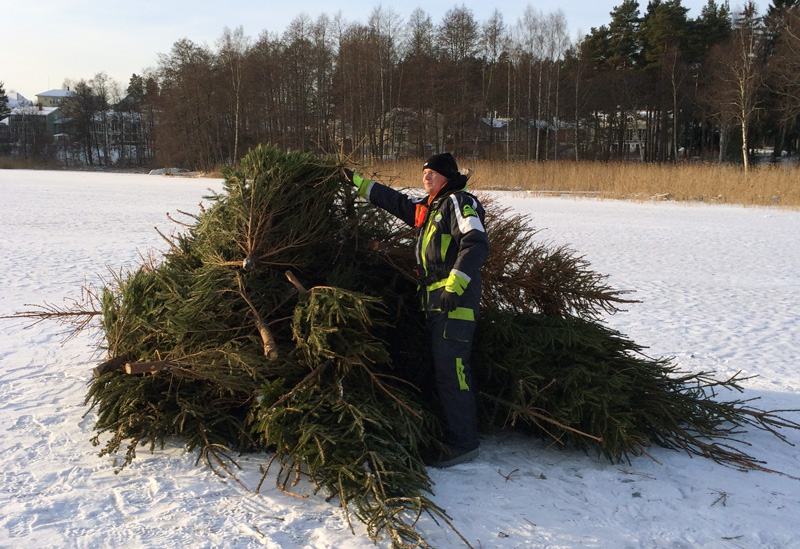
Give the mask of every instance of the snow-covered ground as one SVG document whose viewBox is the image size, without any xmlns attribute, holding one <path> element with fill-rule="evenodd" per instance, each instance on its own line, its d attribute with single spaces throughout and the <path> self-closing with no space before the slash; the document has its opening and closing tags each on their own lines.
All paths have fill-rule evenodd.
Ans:
<svg viewBox="0 0 800 549">
<path fill-rule="evenodd" d="M 115 476 L 115 458 L 100 458 L 91 443 L 93 420 L 82 405 L 92 368 L 98 361 L 91 338 L 84 335 L 62 344 L 59 325 L 43 323 L 25 330 L 20 320 L 0 320 L 0 547 L 170 547 L 373 548 L 366 536 L 350 534 L 342 509 L 316 496 L 301 500 L 282 494 L 269 480 L 257 496 L 195 464 L 177 443 L 151 454 L 144 448 L 132 465 Z M 500 203 L 530 215 L 542 239 L 575 248 L 618 289 L 632 289 L 641 302 L 607 320 L 655 356 L 673 355 L 685 369 L 715 370 L 723 377 L 739 370 L 758 377 L 746 383 L 745 396 L 761 398 L 755 405 L 767 409 L 800 408 L 800 212 L 695 204 L 643 203 L 531 196 L 520 193 L 495 193 Z M 615 464 L 571 450 L 511 434 L 485 438 L 477 461 L 432 473 L 436 502 L 448 510 L 460 532 L 475 548 L 572 547 L 619 548 L 800 548 L 800 480 L 761 472 L 740 473 L 704 459 L 658 448 L 631 463 Z M 195 213 L 208 188 L 220 189 L 220 180 L 168 178 L 138 175 L 0 170 L 0 316 L 27 309 L 26 304 L 64 304 L 64 298 L 79 298 L 82 285 L 139 260 L 139 253 L 167 247 L 153 227 L 168 233 L 175 227 L 165 215 L 178 209 Z M 767 466 L 800 478 L 800 451 L 761 431 L 743 435 Z M 464 546 L 453 532 L 428 520 L 421 527 L 431 543 L 443 548 Z M 254 488 L 264 456 L 242 456 L 242 481 Z M 791 432 L 789 441 L 800 444 L 800 433 Z"/>
</svg>

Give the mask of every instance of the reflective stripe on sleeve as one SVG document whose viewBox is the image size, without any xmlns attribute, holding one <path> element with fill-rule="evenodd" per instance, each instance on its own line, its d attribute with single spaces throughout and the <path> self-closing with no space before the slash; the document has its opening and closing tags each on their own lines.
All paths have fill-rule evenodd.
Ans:
<svg viewBox="0 0 800 549">
<path fill-rule="evenodd" d="M 449 197 L 452 202 L 454 207 L 456 218 L 458 223 L 459 229 L 462 234 L 466 234 L 474 230 L 485 232 L 483 225 L 479 217 L 475 215 L 464 216 L 456 196 L 452 195 Z M 477 207 L 477 204 L 473 202 L 473 208 Z"/>
</svg>

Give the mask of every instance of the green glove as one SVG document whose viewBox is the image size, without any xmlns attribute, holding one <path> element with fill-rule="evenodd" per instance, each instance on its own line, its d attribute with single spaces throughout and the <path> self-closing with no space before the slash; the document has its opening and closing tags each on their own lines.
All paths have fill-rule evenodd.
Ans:
<svg viewBox="0 0 800 549">
<path fill-rule="evenodd" d="M 362 177 L 351 170 L 347 168 L 342 168 L 345 175 L 345 181 L 352 184 L 357 187 L 359 193 L 362 197 L 366 198 L 369 185 L 371 181 Z"/>
</svg>

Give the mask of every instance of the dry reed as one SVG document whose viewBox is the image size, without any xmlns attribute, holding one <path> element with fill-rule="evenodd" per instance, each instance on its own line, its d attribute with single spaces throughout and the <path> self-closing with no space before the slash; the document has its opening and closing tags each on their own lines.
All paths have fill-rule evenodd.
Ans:
<svg viewBox="0 0 800 549">
<path fill-rule="evenodd" d="M 658 164 L 579 162 L 515 162 L 480 160 L 469 161 L 459 160 L 461 168 L 470 167 L 475 171 L 469 185 L 472 190 L 502 190 L 523 191 L 541 195 L 569 195 L 640 201 L 663 200 L 707 202 L 800 210 L 800 166 L 785 164 L 768 164 L 752 167 L 747 175 L 740 167 L 726 164 Z M 423 160 L 408 159 L 394 162 L 363 163 L 356 169 L 363 175 L 397 187 L 421 187 L 421 167 Z M 0 157 L 0 169 L 55 169 L 50 163 L 35 160 Z M 221 177 L 219 170 L 213 170 L 205 177 Z"/>
<path fill-rule="evenodd" d="M 573 162 L 543 162 L 465 161 L 461 160 L 459 166 L 473 168 L 474 174 L 470 181 L 470 188 L 474 190 L 507 190 L 524 191 L 542 195 L 561 194 L 641 201 L 658 200 L 695 201 L 765 207 L 776 207 L 800 210 L 800 170 L 795 166 L 776 164 L 756 166 L 746 174 L 739 166 L 713 164 L 660 164 Z M 360 167 L 361 174 L 398 187 L 421 187 L 421 160 L 403 160 L 396 162 L 364 164 Z"/>
<path fill-rule="evenodd" d="M 55 169 L 59 166 L 54 162 L 42 160 L 34 157 L 21 158 L 6 156 L 0 156 L 0 169 L 36 169 L 40 170 L 49 169 Z"/>
</svg>

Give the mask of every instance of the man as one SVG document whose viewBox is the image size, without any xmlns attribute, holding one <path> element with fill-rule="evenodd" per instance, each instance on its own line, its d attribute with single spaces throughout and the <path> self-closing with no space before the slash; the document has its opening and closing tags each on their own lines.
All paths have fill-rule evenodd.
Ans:
<svg viewBox="0 0 800 549">
<path fill-rule="evenodd" d="M 484 227 L 484 210 L 477 198 L 467 192 L 467 176 L 459 172 L 456 161 L 450 153 L 432 155 L 423 165 L 423 182 L 427 197 L 414 197 L 361 177 L 345 168 L 346 176 L 357 188 L 362 197 L 417 229 L 416 258 L 416 273 L 419 281 L 422 306 L 426 316 L 426 327 L 431 341 L 437 393 L 441 406 L 448 452 L 432 461 L 434 467 L 447 467 L 475 458 L 478 454 L 476 399 L 470 361 L 472 342 L 479 311 L 481 292 L 480 268 L 488 253 L 489 243 Z"/>
</svg>

